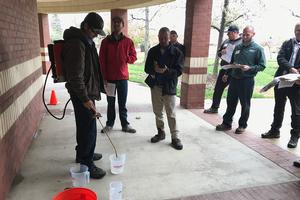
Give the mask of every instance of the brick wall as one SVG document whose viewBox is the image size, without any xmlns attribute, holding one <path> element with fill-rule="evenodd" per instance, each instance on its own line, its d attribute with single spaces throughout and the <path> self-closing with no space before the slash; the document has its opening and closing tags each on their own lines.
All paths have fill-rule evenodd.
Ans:
<svg viewBox="0 0 300 200">
<path fill-rule="evenodd" d="M 1 0 L 0 3 L 0 150 L 1 154 L 0 165 L 0 200 L 5 199 L 14 178 L 21 166 L 24 156 L 41 119 L 43 112 L 42 102 L 40 98 L 43 79 L 41 75 L 42 73 L 40 53 L 40 44 L 36 0 Z"/>
<path fill-rule="evenodd" d="M 126 35 L 128 35 L 128 17 L 127 10 L 125 9 L 115 9 L 111 10 L 111 19 L 112 19 L 116 16 L 120 17 L 124 20 L 124 24 L 123 33 Z M 112 29 L 112 28 L 111 26 L 111 31 Z M 112 22 L 111 25 L 112 26 Z"/>
<path fill-rule="evenodd" d="M 207 61 L 209 48 L 210 30 L 211 20 L 212 4 L 212 0 L 191 0 L 186 2 L 186 14 L 185 29 L 184 44 L 186 48 L 186 55 L 183 76 L 182 74 L 181 94 L 180 103 L 182 107 L 189 108 L 204 108 L 204 103 L 206 82 L 207 66 Z"/>
</svg>

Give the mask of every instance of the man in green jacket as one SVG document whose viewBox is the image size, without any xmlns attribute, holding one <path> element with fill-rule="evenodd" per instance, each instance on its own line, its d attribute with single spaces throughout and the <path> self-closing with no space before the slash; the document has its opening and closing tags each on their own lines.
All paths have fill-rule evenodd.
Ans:
<svg viewBox="0 0 300 200">
<path fill-rule="evenodd" d="M 243 29 L 242 44 L 235 47 L 232 58 L 231 63 L 233 67 L 231 74 L 232 79 L 229 85 L 227 97 L 227 109 L 224 115 L 222 124 L 216 126 L 216 131 L 225 131 L 231 129 L 233 115 L 235 114 L 236 109 L 238 101 L 240 100 L 241 106 L 241 116 L 238 123 L 239 125 L 235 132 L 236 134 L 240 134 L 244 132 L 247 126 L 247 122 L 249 117 L 250 111 L 250 106 L 251 98 L 253 93 L 254 85 L 254 78 L 258 71 L 262 71 L 265 69 L 266 61 L 264 52 L 263 48 L 253 41 L 253 38 L 255 34 L 253 26 L 247 26 Z"/>
</svg>

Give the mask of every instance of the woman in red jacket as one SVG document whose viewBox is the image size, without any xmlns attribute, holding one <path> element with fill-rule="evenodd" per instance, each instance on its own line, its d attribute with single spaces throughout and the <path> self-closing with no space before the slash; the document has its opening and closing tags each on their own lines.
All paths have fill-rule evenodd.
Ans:
<svg viewBox="0 0 300 200">
<path fill-rule="evenodd" d="M 122 18 L 118 17 L 114 17 L 112 20 L 113 26 L 113 30 L 111 35 L 109 35 L 102 41 L 99 54 L 100 64 L 101 69 L 103 76 L 105 86 L 107 87 L 108 83 L 111 85 L 115 86 L 114 93 L 117 91 L 118 95 L 119 115 L 122 127 L 122 131 L 131 133 L 135 133 L 137 131 L 132 128 L 127 120 L 127 112 L 126 105 L 128 89 L 128 80 L 129 76 L 128 71 L 128 63 L 132 64 L 137 60 L 136 53 L 134 46 L 133 41 L 122 33 L 122 29 L 124 28 L 124 22 Z M 112 130 L 116 116 L 115 111 L 115 96 L 107 95 L 108 106 L 107 111 L 107 119 L 106 126 L 102 132 L 108 132 Z"/>
</svg>

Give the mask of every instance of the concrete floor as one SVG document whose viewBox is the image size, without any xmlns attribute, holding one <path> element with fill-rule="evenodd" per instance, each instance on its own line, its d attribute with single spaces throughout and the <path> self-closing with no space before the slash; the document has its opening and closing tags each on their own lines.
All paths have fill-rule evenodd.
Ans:
<svg viewBox="0 0 300 200">
<path fill-rule="evenodd" d="M 88 187 L 97 193 L 98 199 L 108 200 L 109 182 L 114 181 L 123 181 L 123 197 L 127 200 L 158 200 L 230 190 L 249 187 L 281 183 L 298 180 L 298 178 L 244 145 L 222 132 L 216 132 L 215 128 L 189 111 L 178 107 L 177 116 L 181 137 L 184 147 L 183 151 L 177 151 L 170 147 L 170 136 L 165 141 L 155 144 L 151 144 L 148 139 L 156 133 L 154 117 L 151 106 L 149 89 L 133 83 L 129 85 L 128 107 L 130 124 L 138 130 L 136 134 L 121 133 L 121 127 L 118 118 L 114 130 L 110 135 L 120 153 L 126 153 L 127 158 L 124 172 L 119 175 L 113 175 L 109 172 L 110 168 L 108 156 L 114 152 L 104 134 L 98 134 L 96 151 L 102 153 L 104 157 L 95 164 L 107 171 L 107 175 L 102 180 L 91 180 Z M 63 121 L 57 121 L 46 114 L 40 126 L 40 130 L 35 138 L 27 154 L 18 177 L 19 181 L 13 187 L 7 199 L 12 200 L 33 200 L 50 199 L 57 193 L 67 187 L 71 187 L 71 180 L 68 170 L 74 164 L 75 148 L 75 123 L 73 114 L 71 110 Z M 51 85 L 59 95 L 57 96 L 61 102 L 68 96 L 62 85 Z M 97 104 L 98 110 L 102 113 L 106 113 L 106 99 Z M 61 109 L 62 104 L 52 107 L 52 109 Z M 263 116 L 252 113 L 256 119 Z M 269 123 L 262 128 L 266 131 L 269 127 Z M 249 128 L 256 127 L 250 124 L 254 121 L 249 121 Z M 105 123 L 105 116 L 100 120 Z M 266 115 L 272 113 L 269 110 Z M 71 105 L 67 108 L 72 109 Z M 49 95 L 49 90 L 46 95 Z"/>
</svg>

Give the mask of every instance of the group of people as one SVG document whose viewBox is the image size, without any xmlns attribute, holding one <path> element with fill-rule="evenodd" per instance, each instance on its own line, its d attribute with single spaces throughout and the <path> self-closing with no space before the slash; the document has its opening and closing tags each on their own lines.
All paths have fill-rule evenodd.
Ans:
<svg viewBox="0 0 300 200">
<path fill-rule="evenodd" d="M 98 53 L 93 40 L 99 35 L 106 36 L 103 30 L 104 22 L 101 16 L 94 12 L 89 12 L 81 23 L 80 28 L 72 27 L 64 31 L 63 38 L 65 42 L 63 47 L 61 56 L 62 60 L 62 65 L 66 79 L 66 87 L 69 93 L 74 109 L 76 125 L 76 163 L 85 164 L 89 169 L 90 177 L 97 179 L 103 178 L 106 174 L 106 171 L 96 166 L 94 161 L 102 159 L 102 154 L 95 152 L 97 132 L 96 123 L 96 117 L 100 117 L 95 106 L 95 101 L 101 99 L 100 93 L 107 93 L 107 118 L 106 125 L 101 131 L 103 133 L 109 133 L 113 128 L 116 116 L 115 106 L 116 94 L 118 99 L 119 115 L 123 132 L 133 133 L 137 132 L 130 124 L 127 119 L 127 110 L 126 105 L 128 90 L 128 64 L 134 63 L 137 59 L 136 53 L 133 41 L 125 35 L 122 31 L 124 27 L 124 22 L 122 18 L 117 16 L 112 18 L 112 33 L 104 38 L 101 43 L 99 54 Z M 168 28 L 164 27 L 160 29 L 158 34 L 159 44 L 149 50 L 145 65 L 145 72 L 149 75 L 145 81 L 151 89 L 151 97 L 153 109 L 156 118 L 157 134 L 151 138 L 151 143 L 155 143 L 165 139 L 165 130 L 163 116 L 163 111 L 165 107 L 172 140 L 171 146 L 178 150 L 182 150 L 183 146 L 178 136 L 178 130 L 176 121 L 175 106 L 175 99 L 178 77 L 182 74 L 185 50 L 183 46 L 177 40 L 178 34 L 174 31 L 170 31 Z M 108 89 L 111 84 L 113 85 L 113 95 L 108 94 Z"/>
<path fill-rule="evenodd" d="M 99 179 L 105 176 L 106 172 L 95 165 L 94 161 L 101 159 L 103 154 L 95 153 L 97 131 L 96 126 L 96 118 L 98 114 L 94 102 L 101 99 L 100 93 L 107 93 L 108 84 L 114 84 L 114 95 L 107 95 L 107 118 L 106 125 L 100 132 L 107 133 L 113 129 L 116 116 L 115 106 L 116 94 L 118 99 L 119 115 L 123 132 L 135 133 L 136 131 L 127 120 L 127 110 L 126 105 L 128 90 L 128 63 L 133 64 L 137 59 L 133 41 L 122 32 L 124 25 L 123 19 L 119 17 L 112 17 L 112 33 L 102 40 L 99 55 L 95 46 L 93 39 L 99 35 L 105 36 L 103 29 L 104 23 L 102 17 L 94 12 L 90 12 L 84 19 L 79 28 L 71 27 L 65 30 L 63 36 L 65 43 L 62 52 L 62 63 L 66 78 L 66 86 L 73 104 L 76 124 L 76 162 L 88 166 L 91 178 Z M 219 73 L 215 87 L 212 106 L 203 112 L 208 113 L 218 113 L 220 102 L 224 89 L 229 85 L 227 97 L 227 107 L 222 124 L 216 126 L 216 130 L 221 131 L 230 130 L 238 102 L 241 102 L 241 115 L 238 122 L 239 126 L 234 133 L 241 134 L 246 130 L 250 111 L 250 103 L 253 92 L 255 75 L 266 67 L 266 61 L 263 48 L 253 41 L 255 33 L 253 26 L 246 26 L 241 36 L 238 27 L 233 25 L 227 31 L 228 39 L 224 41 L 217 54 L 222 58 L 227 54 L 231 54 L 230 60 L 222 59 L 221 66 L 231 65 L 230 69 L 221 69 Z M 177 41 L 177 31 L 171 31 L 166 27 L 162 27 L 158 33 L 159 43 L 150 49 L 147 56 L 144 70 L 148 75 L 145 81 L 150 88 L 152 105 L 155 116 L 157 133 L 150 139 L 151 143 L 156 143 L 166 138 L 163 116 L 163 110 L 165 109 L 171 136 L 171 146 L 178 150 L 183 149 L 176 120 L 175 103 L 178 78 L 182 73 L 184 64 L 185 50 L 184 46 Z M 287 147 L 296 148 L 300 134 L 300 79 L 292 87 L 286 88 L 274 87 L 275 97 L 274 120 L 269 131 L 261 135 L 262 138 L 279 138 L 286 100 L 289 97 L 292 110 L 291 137 Z M 283 43 L 277 58 L 279 66 L 275 76 L 279 76 L 289 73 L 299 73 L 300 67 L 300 24 L 295 25 L 295 37 Z M 300 161 L 296 161 L 294 165 L 300 168 Z"/>
<path fill-rule="evenodd" d="M 238 127 L 235 131 L 236 135 L 244 132 L 247 126 L 250 110 L 250 103 L 254 86 L 254 77 L 258 71 L 264 70 L 266 62 L 263 49 L 258 45 L 252 39 L 255 34 L 254 27 L 248 26 L 243 29 L 242 37 L 239 36 L 239 30 L 237 26 L 231 25 L 227 31 L 228 39 L 224 41 L 218 52 L 219 57 L 225 54 L 232 53 L 230 62 L 221 59 L 221 66 L 229 64 L 234 66 L 230 69 L 225 70 L 221 69 L 219 72 L 213 95 L 213 101 L 211 107 L 203 112 L 209 114 L 218 113 L 218 110 L 224 89 L 229 85 L 227 96 L 227 108 L 223 118 L 222 124 L 216 126 L 216 131 L 225 131 L 231 129 L 232 119 L 234 114 L 239 100 L 241 104 L 241 115 L 238 123 Z M 293 87 L 279 88 L 277 84 L 274 88 L 274 95 L 275 103 L 272 123 L 271 128 L 268 132 L 261 134 L 261 137 L 265 139 L 279 138 L 284 115 L 285 105 L 288 97 L 290 102 L 292 111 L 291 120 L 291 124 L 290 139 L 287 145 L 288 148 L 296 148 L 300 135 L 300 79 L 294 83 Z M 300 74 L 300 23 L 295 25 L 294 31 L 295 37 L 283 42 L 277 57 L 278 66 L 275 77 L 291 73 Z M 233 52 L 227 52 L 228 43 L 235 46 Z M 294 166 L 300 167 L 300 160 L 294 162 Z"/>
</svg>

